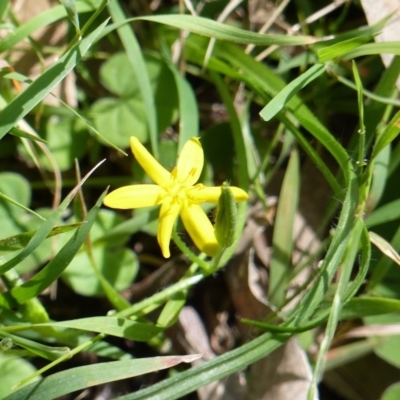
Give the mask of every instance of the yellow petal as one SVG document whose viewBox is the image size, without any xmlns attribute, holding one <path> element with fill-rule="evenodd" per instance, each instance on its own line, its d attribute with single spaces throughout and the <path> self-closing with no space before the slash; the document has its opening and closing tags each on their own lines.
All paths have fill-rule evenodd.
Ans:
<svg viewBox="0 0 400 400">
<path fill-rule="evenodd" d="M 170 181 L 170 174 L 148 151 L 140 142 L 136 137 L 131 137 L 130 140 L 131 149 L 135 157 L 150 178 L 156 183 L 161 186 L 167 185 Z"/>
<path fill-rule="evenodd" d="M 187 190 L 187 195 L 190 200 L 195 203 L 200 204 L 206 202 L 210 203 L 217 204 L 221 193 L 221 187 L 205 187 L 203 184 L 199 184 Z M 237 187 L 229 186 L 230 191 L 231 190 L 236 202 L 240 202 L 244 201 L 248 199 L 248 194 L 243 190 Z"/>
<path fill-rule="evenodd" d="M 192 239 L 198 249 L 210 256 L 215 256 L 220 248 L 215 236 L 214 229 L 210 221 L 205 213 L 199 205 L 187 203 L 182 206 L 180 214 L 182 220 L 185 227 Z"/>
<path fill-rule="evenodd" d="M 204 155 L 202 147 L 198 138 L 194 137 L 185 143 L 178 160 L 177 167 L 177 180 L 179 183 L 183 183 L 187 186 L 191 186 L 195 184 L 198 180 L 202 171 L 204 162 Z"/>
<path fill-rule="evenodd" d="M 160 186 L 154 185 L 133 185 L 122 187 L 111 192 L 105 197 L 103 203 L 107 206 L 111 208 L 124 209 L 128 209 L 153 206 L 161 203 L 166 193 Z"/>
<path fill-rule="evenodd" d="M 159 244 L 161 248 L 162 253 L 165 258 L 170 258 L 170 252 L 169 248 L 171 237 L 172 230 L 180 210 L 180 205 L 172 200 L 167 198 L 163 203 L 160 210 L 158 230 L 157 235 L 157 239 Z"/>
</svg>

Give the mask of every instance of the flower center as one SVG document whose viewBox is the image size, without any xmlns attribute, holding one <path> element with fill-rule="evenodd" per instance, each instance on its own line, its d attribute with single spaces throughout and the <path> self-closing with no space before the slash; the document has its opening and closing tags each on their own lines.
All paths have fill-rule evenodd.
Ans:
<svg viewBox="0 0 400 400">
<path fill-rule="evenodd" d="M 177 168 L 175 167 L 171 172 L 171 179 L 170 184 L 164 187 L 167 193 L 166 196 L 171 198 L 172 201 L 179 204 L 182 204 L 184 200 L 188 199 L 187 191 L 191 186 L 187 186 L 186 187 L 185 182 L 179 182 L 177 178 Z"/>
</svg>

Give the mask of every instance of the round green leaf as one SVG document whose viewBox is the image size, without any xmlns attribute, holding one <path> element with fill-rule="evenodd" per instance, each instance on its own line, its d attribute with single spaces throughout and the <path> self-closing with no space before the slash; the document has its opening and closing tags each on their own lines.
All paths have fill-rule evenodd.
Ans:
<svg viewBox="0 0 400 400">
<path fill-rule="evenodd" d="M 117 96 L 117 99 L 103 98 L 95 102 L 90 110 L 96 129 L 105 137 L 113 143 L 121 147 L 129 147 L 129 137 L 134 135 L 142 142 L 148 141 L 149 133 L 145 109 L 137 78 L 125 53 L 118 53 L 109 58 L 103 65 L 100 71 L 100 79 L 104 87 Z M 162 133 L 173 121 L 178 109 L 178 97 L 174 78 L 170 70 L 163 60 L 146 54 L 145 61 L 151 82 L 157 113 L 158 132 Z"/>
<path fill-rule="evenodd" d="M 116 290 L 120 291 L 125 289 L 129 286 L 136 276 L 138 269 L 138 261 L 135 253 L 128 249 L 119 247 L 125 243 L 128 237 L 121 237 L 116 241 L 107 244 L 112 246 L 108 246 L 103 242 L 95 242 L 113 227 L 117 225 L 123 220 L 118 214 L 113 211 L 104 209 L 99 211 L 97 218 L 92 228 L 90 236 L 92 244 L 93 257 L 96 267 L 109 283 L 114 286 Z M 62 276 L 65 282 L 78 293 L 87 296 L 103 296 L 104 292 L 98 277 L 95 272 L 88 254 L 85 249 L 81 249 L 64 272 Z M 69 234 L 64 235 L 60 235 L 59 238 L 65 237 L 67 241 Z"/>
<path fill-rule="evenodd" d="M 127 288 L 135 278 L 138 270 L 138 261 L 134 252 L 128 249 L 113 249 L 102 247 L 93 249 L 93 256 L 96 266 L 105 278 L 117 291 L 121 291 Z M 102 296 L 105 294 L 92 266 L 89 258 L 86 252 L 80 252 L 72 261 L 63 274 L 63 279 L 73 290 L 82 295 L 89 296 Z"/>
<path fill-rule="evenodd" d="M 94 103 L 91 109 L 91 115 L 96 129 L 107 139 L 119 147 L 127 148 L 129 144 L 129 140 L 130 136 L 134 135 L 142 142 L 146 142 L 148 138 L 148 130 L 145 118 L 145 110 L 142 102 L 135 98 L 124 98 L 118 99 L 108 98 L 104 98 Z"/>
<path fill-rule="evenodd" d="M 390 336 L 383 337 L 383 341 L 380 345 L 375 348 L 375 353 L 381 358 L 400 369 L 400 335 L 394 335 Z M 398 324 L 400 320 L 400 313 L 393 313 L 389 314 L 365 317 L 364 321 L 367 325 L 384 324 Z"/>
<path fill-rule="evenodd" d="M 6 238 L 22 232 L 24 230 L 27 217 L 26 212 L 20 207 L 3 198 L 0 198 L 0 210 L 1 228 L 0 239 Z M 8 173 L 0 173 L 0 192 L 11 199 L 26 207 L 30 205 L 31 193 L 28 181 L 19 174 L 10 172 Z"/>
<path fill-rule="evenodd" d="M 400 382 L 398 382 L 388 387 L 383 394 L 381 398 L 381 400 L 396 400 L 400 399 Z"/>
<path fill-rule="evenodd" d="M 28 362 L 19 357 L 8 355 L 0 351 L 0 369 L 1 373 L 0 382 L 0 398 L 3 399 L 7 396 L 11 394 L 13 391 L 12 387 L 26 377 L 27 377 L 36 372 L 35 368 Z M 34 379 L 36 380 L 40 378 Z"/>
</svg>

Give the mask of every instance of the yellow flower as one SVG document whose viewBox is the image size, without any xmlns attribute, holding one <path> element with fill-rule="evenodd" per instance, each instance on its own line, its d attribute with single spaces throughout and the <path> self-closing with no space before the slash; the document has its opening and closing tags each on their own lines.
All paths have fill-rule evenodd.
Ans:
<svg viewBox="0 0 400 400">
<path fill-rule="evenodd" d="M 221 191 L 221 187 L 207 187 L 197 182 L 203 169 L 204 159 L 203 149 L 198 138 L 193 137 L 184 145 L 178 160 L 177 166 L 170 172 L 160 165 L 157 161 L 135 137 L 131 137 L 130 141 L 132 152 L 139 163 L 155 184 L 141 184 L 122 187 L 112 192 L 105 197 L 104 204 L 110 208 L 126 209 L 155 206 L 161 204 L 157 237 L 163 256 L 167 258 L 171 256 L 169 248 L 172 230 L 179 214 L 186 229 L 197 247 L 207 255 L 214 256 L 220 247 L 216 239 L 213 226 L 200 205 L 205 202 L 217 204 Z M 230 187 L 236 201 L 240 202 L 248 199 L 247 193 L 238 187 Z"/>
</svg>

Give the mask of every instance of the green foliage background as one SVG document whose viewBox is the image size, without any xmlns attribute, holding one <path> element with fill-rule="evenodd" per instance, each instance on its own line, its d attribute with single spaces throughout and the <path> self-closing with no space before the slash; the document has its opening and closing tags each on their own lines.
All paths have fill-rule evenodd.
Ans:
<svg viewBox="0 0 400 400">
<path fill-rule="evenodd" d="M 400 265 L 399 194 L 398 176 L 400 165 L 398 80 L 400 64 L 400 42 L 374 43 L 374 36 L 384 28 L 387 20 L 368 27 L 356 2 L 348 2 L 340 11 L 310 24 L 303 24 L 303 34 L 291 35 L 275 27 L 273 35 L 257 33 L 245 16 L 246 4 L 221 23 L 216 21 L 228 1 L 194 2 L 199 15 L 191 15 L 182 3 L 162 2 L 153 10 L 147 4 L 131 6 L 121 0 L 63 0 L 24 22 L 19 21 L 11 1 L 0 2 L 2 25 L 0 95 L 0 215 L 2 226 L 0 241 L 0 372 L 0 399 L 52 399 L 96 385 L 136 377 L 136 389 L 142 375 L 168 368 L 176 368 L 149 388 L 127 393 L 119 399 L 176 399 L 243 369 L 272 353 L 294 335 L 312 342 L 304 347 L 313 371 L 307 398 L 313 399 L 325 372 L 372 352 L 394 368 L 400 368 L 399 335 L 380 336 L 398 323 L 400 307 Z M 193 136 L 200 136 L 207 159 L 201 182 L 220 186 L 225 180 L 248 191 L 252 200 L 237 207 L 236 242 L 217 259 L 207 260 L 176 234 L 172 266 L 178 271 L 167 285 L 159 284 L 151 293 L 135 298 L 132 292 L 144 282 L 150 267 L 166 267 L 156 243 L 157 209 L 121 213 L 101 207 L 108 188 L 149 181 L 129 154 L 129 137 L 133 135 L 146 145 L 160 162 L 171 170 L 184 143 Z M 216 271 L 227 274 L 254 205 L 258 204 L 266 215 L 270 210 L 266 196 L 279 181 L 279 197 L 271 232 L 268 283 L 263 287 L 272 311 L 263 321 L 244 320 L 255 328 L 251 339 L 239 340 L 232 349 L 193 368 L 176 365 L 193 361 L 195 357 L 178 355 L 178 349 L 165 350 L 170 329 L 196 289 L 207 290 Z M 303 169 L 309 161 L 323 178 L 326 189 L 319 201 L 324 211 L 315 233 L 322 243 L 318 249 L 294 262 L 295 243 L 293 232 L 304 185 Z M 381 330 L 363 335 L 357 342 L 339 341 L 336 358 L 327 357 L 333 343 L 343 336 L 337 324 L 348 328 L 380 326 Z M 34 35 L 40 28 L 66 25 L 62 45 L 42 42 Z M 16 64 L 20 52 L 33 54 L 41 72 L 35 77 L 24 76 Z M 316 11 L 310 2 L 294 2 L 284 15 L 289 21 Z M 304 268 L 312 272 L 294 294 L 296 305 L 291 307 L 288 295 L 294 279 Z M 75 79 L 66 83 L 75 95 L 75 103 L 56 93 L 57 85 L 67 82 L 73 71 Z M 61 302 L 91 304 L 90 312 L 68 310 Z M 127 340 L 143 344 L 144 356 L 136 355 L 124 344 Z M 398 385 L 394 384 L 381 396 L 386 400 L 396 397 Z M 387 69 L 379 60 L 382 53 L 395 54 Z M 79 355 L 84 352 L 91 353 L 98 363 L 84 363 Z M 59 281 L 60 297 L 50 298 Z M 267 59 L 259 56 L 268 47 L 271 51 Z M 43 61 L 56 54 L 50 65 Z M 80 360 L 77 366 L 63 361 Z M 371 258 L 371 241 L 376 247 Z M 62 289 L 69 295 L 62 301 Z"/>
</svg>

